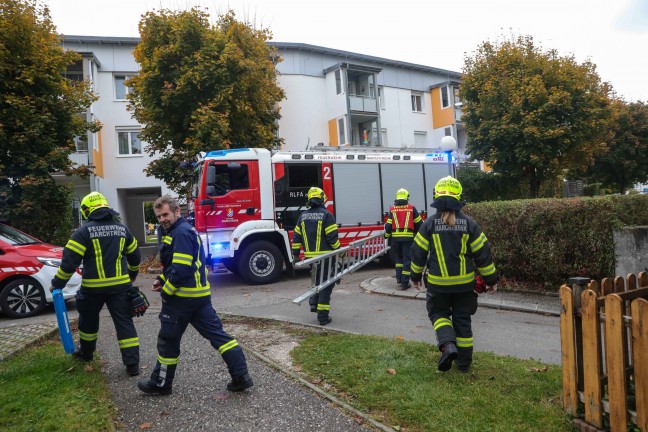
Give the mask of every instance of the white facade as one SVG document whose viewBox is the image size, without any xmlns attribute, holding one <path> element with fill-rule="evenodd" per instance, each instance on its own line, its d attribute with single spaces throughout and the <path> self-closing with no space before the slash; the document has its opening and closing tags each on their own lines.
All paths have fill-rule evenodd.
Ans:
<svg viewBox="0 0 648 432">
<path fill-rule="evenodd" d="M 279 136 L 284 140 L 283 150 L 302 150 L 318 146 L 370 146 L 437 149 L 441 138 L 450 134 L 458 140 L 460 150 L 466 146 L 456 114 L 440 111 L 439 87 L 447 86 L 447 94 L 454 95 L 452 88 L 460 78 L 460 73 L 440 69 L 303 44 L 274 43 L 283 59 L 277 66 L 279 83 L 287 96 L 280 104 Z M 113 208 L 118 211 L 140 242 L 144 241 L 143 203 L 171 192 L 162 181 L 145 175 L 144 170 L 153 159 L 142 151 L 146 144 L 138 142 L 137 133 L 141 127 L 128 110 L 123 81 L 139 71 L 132 53 L 140 39 L 135 38 L 64 36 L 63 47 L 83 54 L 83 75 L 92 81 L 99 98 L 86 113 L 87 118 L 100 120 L 102 131 L 88 137 L 88 151 L 75 154 L 72 158 L 95 165 L 95 174 L 88 181 L 58 177 L 58 181 L 75 181 L 77 200 L 95 189 L 104 194 Z M 454 98 L 448 108 L 454 113 Z"/>
</svg>

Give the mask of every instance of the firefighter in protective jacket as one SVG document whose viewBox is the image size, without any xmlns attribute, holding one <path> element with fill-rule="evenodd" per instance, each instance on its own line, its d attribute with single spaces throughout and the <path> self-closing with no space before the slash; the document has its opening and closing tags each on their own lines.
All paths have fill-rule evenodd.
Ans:
<svg viewBox="0 0 648 432">
<path fill-rule="evenodd" d="M 236 340 L 223 330 L 222 323 L 212 304 L 205 260 L 205 254 L 201 239 L 194 228 L 180 214 L 180 207 L 176 200 L 166 195 L 154 201 L 154 211 L 160 224 L 158 231 L 158 245 L 163 272 L 153 284 L 152 290 L 161 293 L 162 307 L 159 317 L 161 324 L 157 342 L 158 353 L 156 365 L 149 379 L 143 379 L 138 382 L 138 388 L 145 393 L 167 395 L 172 393 L 172 386 L 179 358 L 181 338 L 190 323 L 218 351 L 227 365 L 231 379 L 226 388 L 231 391 L 242 391 L 252 386 L 253 382 L 249 375 L 244 353 Z"/>
<path fill-rule="evenodd" d="M 80 212 L 86 221 L 74 232 L 64 248 L 61 265 L 52 281 L 50 290 L 63 288 L 79 266 L 83 263 L 82 285 L 76 296 L 76 306 L 79 313 L 78 328 L 80 341 L 79 346 L 73 355 L 78 359 L 91 362 L 95 350 L 99 327 L 99 314 L 105 303 L 110 312 L 115 328 L 122 359 L 128 374 L 133 376 L 139 374 L 139 339 L 133 321 L 131 302 L 128 293 L 139 272 L 140 254 L 137 241 L 126 227 L 115 219 L 117 213 L 109 207 L 108 202 L 104 196 L 97 192 L 92 192 L 83 198 L 80 204 Z"/>
<path fill-rule="evenodd" d="M 412 250 L 412 280 L 417 287 L 420 283 L 425 266 L 427 265 L 427 274 L 425 282 L 427 289 L 427 311 L 435 331 L 439 347 L 442 352 L 438 365 L 440 371 L 450 370 L 454 359 L 460 372 L 467 372 L 472 362 L 473 346 L 473 335 L 471 325 L 471 316 L 477 311 L 477 295 L 474 290 L 476 271 L 485 280 L 489 291 L 496 291 L 496 284 L 499 278 L 493 260 L 488 240 L 475 221 L 461 211 L 463 205 L 460 201 L 462 187 L 458 180 L 448 176 L 438 181 L 435 187 L 434 194 L 435 199 L 431 206 L 436 208 L 436 214 L 427 218 L 414 239 Z"/>
<path fill-rule="evenodd" d="M 295 261 L 299 260 L 300 250 L 303 246 L 305 259 L 307 259 L 341 248 L 338 236 L 338 227 L 334 217 L 324 206 L 327 198 L 323 190 L 318 187 L 310 187 L 307 196 L 308 209 L 300 214 L 295 227 L 292 242 L 292 253 Z M 331 284 L 309 298 L 309 304 L 312 312 L 317 312 L 317 317 L 320 325 L 328 325 L 332 320 L 329 315 L 330 309 L 330 299 L 334 284 Z M 329 269 L 327 265 L 322 265 L 316 270 L 318 279 L 324 274 L 335 269 Z"/>
<path fill-rule="evenodd" d="M 389 215 L 384 227 L 385 231 L 385 237 L 392 239 L 391 246 L 396 250 L 396 262 L 395 267 L 397 283 L 402 290 L 407 290 L 410 286 L 410 277 L 411 249 L 414 237 L 422 223 L 422 219 L 417 210 L 413 205 L 409 204 L 409 192 L 402 188 L 397 191 L 394 205 L 390 207 Z"/>
</svg>

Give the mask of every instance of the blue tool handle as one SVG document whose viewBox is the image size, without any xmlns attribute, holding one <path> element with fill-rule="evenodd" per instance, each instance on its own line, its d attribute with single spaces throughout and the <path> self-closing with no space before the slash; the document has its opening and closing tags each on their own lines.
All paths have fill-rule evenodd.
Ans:
<svg viewBox="0 0 648 432">
<path fill-rule="evenodd" d="M 61 289 L 56 289 L 52 291 L 53 297 L 61 341 L 63 345 L 64 351 L 68 354 L 72 354 L 75 350 L 75 348 L 64 298 L 63 297 Z"/>
</svg>

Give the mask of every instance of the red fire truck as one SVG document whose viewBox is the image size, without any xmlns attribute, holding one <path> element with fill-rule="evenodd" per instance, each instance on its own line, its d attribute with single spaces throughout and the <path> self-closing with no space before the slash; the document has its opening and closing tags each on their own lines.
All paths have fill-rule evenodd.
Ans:
<svg viewBox="0 0 648 432">
<path fill-rule="evenodd" d="M 324 148 L 300 152 L 271 151 L 266 149 L 243 148 L 208 152 L 196 163 L 192 195 L 189 210 L 194 212 L 194 224 L 202 239 L 210 266 L 219 262 L 251 284 L 266 284 L 277 280 L 285 266 L 291 268 L 290 242 L 293 228 L 300 213 L 306 209 L 306 193 L 311 186 L 318 186 L 324 190 L 328 198 L 326 208 L 333 213 L 339 226 L 339 238 L 342 246 L 381 231 L 388 211 L 399 188 L 406 188 L 410 193 L 410 201 L 424 216 L 433 198 L 433 187 L 438 179 L 457 172 L 451 153 L 415 151 L 389 151 L 373 149 L 352 149 Z"/>
</svg>

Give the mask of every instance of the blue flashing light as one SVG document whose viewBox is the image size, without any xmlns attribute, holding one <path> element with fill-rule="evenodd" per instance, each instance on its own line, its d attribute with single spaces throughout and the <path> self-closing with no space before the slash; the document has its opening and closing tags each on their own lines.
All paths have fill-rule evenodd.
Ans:
<svg viewBox="0 0 648 432">
<path fill-rule="evenodd" d="M 248 151 L 251 149 L 247 148 L 238 148 L 234 149 L 222 150 L 208 152 L 205 157 L 222 157 L 228 155 L 226 154 L 241 152 Z"/>
<path fill-rule="evenodd" d="M 211 243 L 211 250 L 216 251 L 224 250 L 229 248 L 229 243 L 227 242 L 221 242 L 217 243 Z"/>
</svg>

